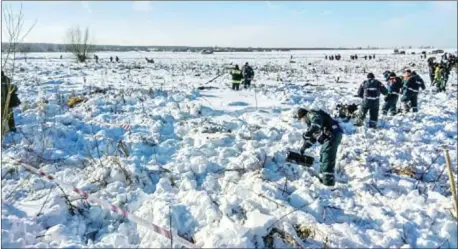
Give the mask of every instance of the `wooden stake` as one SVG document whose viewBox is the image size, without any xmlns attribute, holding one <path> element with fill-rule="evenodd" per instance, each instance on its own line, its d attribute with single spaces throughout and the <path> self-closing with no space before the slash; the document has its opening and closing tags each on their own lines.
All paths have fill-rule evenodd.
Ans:
<svg viewBox="0 0 458 249">
<path fill-rule="evenodd" d="M 456 188 L 453 176 L 453 174 L 451 166 L 449 154 L 447 149 L 444 150 L 445 155 L 447 170 L 448 168 L 449 182 L 452 194 L 453 201 L 455 212 L 455 218 L 458 218 L 458 201 L 457 197 Z"/>
<path fill-rule="evenodd" d="M 172 225 L 172 221 L 171 208 L 169 203 L 169 225 L 170 229 L 169 231 L 171 236 L 170 241 L 170 243 L 171 247 L 169 248 L 173 248 L 173 240 Z"/>
</svg>

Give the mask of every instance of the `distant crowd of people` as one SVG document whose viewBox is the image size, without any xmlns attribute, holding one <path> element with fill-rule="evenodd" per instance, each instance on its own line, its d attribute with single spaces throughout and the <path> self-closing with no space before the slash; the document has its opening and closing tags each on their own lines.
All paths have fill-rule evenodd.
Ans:
<svg viewBox="0 0 458 249">
<path fill-rule="evenodd" d="M 337 55 L 329 55 L 331 56 L 325 55 L 325 59 L 328 60 L 339 60 L 341 59 L 341 55 L 339 54 L 335 54 Z"/>
</svg>

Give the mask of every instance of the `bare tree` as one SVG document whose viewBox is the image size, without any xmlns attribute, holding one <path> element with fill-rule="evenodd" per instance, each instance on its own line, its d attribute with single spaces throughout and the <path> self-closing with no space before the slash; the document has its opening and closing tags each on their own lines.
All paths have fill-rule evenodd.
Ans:
<svg viewBox="0 0 458 249">
<path fill-rule="evenodd" d="M 10 70 L 14 70 L 14 62 L 17 51 L 18 52 L 20 45 L 36 24 L 36 21 L 24 32 L 23 28 L 24 24 L 24 16 L 22 10 L 22 3 L 18 12 L 15 14 L 10 5 L 3 5 L 2 12 L 3 19 L 2 28 L 2 33 L 3 37 L 6 37 L 6 48 L 4 49 L 4 53 L 2 53 L 2 69 L 8 68 Z M 13 59 L 13 62 L 11 66 L 7 65 L 10 59 Z M 15 72 L 10 72 L 11 75 Z"/>
<path fill-rule="evenodd" d="M 76 58 L 78 62 L 84 62 L 89 58 L 89 54 L 92 50 L 93 47 L 90 40 L 91 40 L 89 29 L 86 27 L 84 31 L 79 27 L 73 27 L 75 28 L 71 28 L 67 31 L 68 49 Z"/>
<path fill-rule="evenodd" d="M 10 101 L 15 88 L 13 84 L 15 72 L 15 58 L 19 48 L 19 44 L 23 42 L 24 38 L 28 35 L 35 25 L 36 21 L 24 32 L 24 16 L 22 10 L 22 3 L 19 10 L 20 11 L 15 13 L 12 9 L 10 5 L 2 5 L 2 15 L 3 19 L 2 28 L 2 35 L 6 38 L 5 49 L 2 48 L 2 83 L 1 114 L 1 143 L 3 143 L 3 139 L 6 129 L 6 125 L 13 114 L 10 106 Z M 10 77 L 3 75 L 4 71 L 8 73 Z"/>
<path fill-rule="evenodd" d="M 20 51 L 23 55 L 26 63 L 27 63 L 28 54 L 30 53 L 32 49 L 30 45 L 28 44 L 21 44 L 19 51 L 20 49 Z"/>
</svg>

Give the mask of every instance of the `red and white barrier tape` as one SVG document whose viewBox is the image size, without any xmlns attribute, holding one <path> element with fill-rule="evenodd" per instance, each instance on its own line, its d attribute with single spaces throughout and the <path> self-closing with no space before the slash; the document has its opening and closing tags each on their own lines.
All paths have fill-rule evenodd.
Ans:
<svg viewBox="0 0 458 249">
<path fill-rule="evenodd" d="M 170 231 L 145 220 L 133 214 L 131 214 L 117 206 L 110 203 L 101 199 L 96 198 L 90 195 L 85 191 L 59 181 L 52 176 L 47 174 L 41 170 L 35 168 L 21 161 L 11 159 L 22 166 L 26 169 L 52 182 L 58 183 L 59 185 L 64 186 L 72 190 L 87 200 L 95 203 L 99 205 L 106 210 L 119 214 L 128 219 L 137 223 L 138 224 L 150 229 L 159 234 L 171 240 L 173 235 L 173 240 L 189 248 L 199 248 L 198 246 L 185 239 L 181 237 L 174 231 L 170 232 Z"/>
<path fill-rule="evenodd" d="M 120 127 L 126 130 L 131 130 L 131 128 L 132 128 L 130 124 L 122 124 Z"/>
</svg>

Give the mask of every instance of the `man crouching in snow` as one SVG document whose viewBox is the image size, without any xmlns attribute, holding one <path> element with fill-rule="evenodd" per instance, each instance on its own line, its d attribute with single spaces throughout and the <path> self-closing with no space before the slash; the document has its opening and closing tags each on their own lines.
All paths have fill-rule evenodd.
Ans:
<svg viewBox="0 0 458 249">
<path fill-rule="evenodd" d="M 308 126 L 308 130 L 303 135 L 304 142 L 300 151 L 303 155 L 305 150 L 311 147 L 317 140 L 322 146 L 320 154 L 320 182 L 327 186 L 335 186 L 335 181 L 334 172 L 336 161 L 337 150 L 342 138 L 342 131 L 337 121 L 336 121 L 327 113 L 321 110 L 308 110 L 301 108 L 298 111 L 298 119 L 304 119 Z"/>
</svg>

